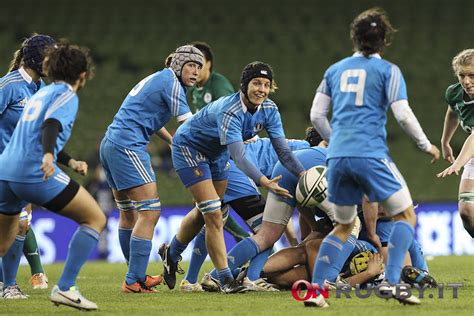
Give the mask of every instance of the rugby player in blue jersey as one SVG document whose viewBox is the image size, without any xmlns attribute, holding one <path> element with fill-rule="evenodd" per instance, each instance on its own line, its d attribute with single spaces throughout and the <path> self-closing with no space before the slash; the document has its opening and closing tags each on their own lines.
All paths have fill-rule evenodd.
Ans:
<svg viewBox="0 0 474 316">
<path fill-rule="evenodd" d="M 244 220 L 255 234 L 260 228 L 262 223 L 262 218 L 265 205 L 265 199 L 261 194 L 256 184 L 241 170 L 230 160 L 231 165 L 230 167 L 227 188 L 224 197 L 222 210 L 225 223 L 229 210 L 229 206 Z M 273 147 L 269 138 L 257 138 L 256 140 L 245 145 L 246 149 L 245 153 L 247 159 L 253 163 L 267 178 L 271 178 L 274 165 L 278 162 L 278 157 Z M 208 253 L 205 243 L 205 226 L 197 236 L 194 243 L 193 250 L 188 271 L 185 277 L 180 284 L 180 290 L 188 292 L 198 292 L 203 290 L 201 286 L 197 281 L 199 271 Z M 253 278 L 252 268 L 243 283 L 248 289 L 261 290 L 270 290 L 259 276 L 260 270 L 255 273 L 256 277 Z M 312 145 L 306 140 L 302 140 L 288 139 L 288 145 L 292 151 L 310 147 Z M 204 286 L 207 290 L 216 290 L 215 283 L 206 275 L 203 280 Z"/>
<path fill-rule="evenodd" d="M 24 41 L 21 46 L 15 53 L 8 73 L 0 79 L 0 154 L 9 141 L 17 124 L 25 105 L 32 95 L 46 84 L 40 77 L 44 76 L 41 68 L 46 48 L 54 44 L 54 39 L 46 35 L 35 34 Z M 29 227 L 31 216 L 31 205 L 27 205 L 20 213 L 20 229 L 10 250 L 3 258 L 0 265 L 0 298 L 4 286 L 4 299 L 28 298 L 22 292 L 16 283 L 16 275 L 21 256 L 22 249 L 31 266 L 33 288 L 48 288 L 48 281 L 41 264 L 38 248 L 33 230 Z"/>
<path fill-rule="evenodd" d="M 217 270 L 218 278 L 224 293 L 233 293 L 241 291 L 243 287 L 235 281 L 227 263 L 226 249 L 223 236 L 223 225 L 221 207 L 221 200 L 224 196 L 230 165 L 229 160 L 230 156 L 239 168 L 257 184 L 277 194 L 290 197 L 288 191 L 278 186 L 279 176 L 269 179 L 245 157 L 244 141 L 250 139 L 265 129 L 280 160 L 296 177 L 304 173 L 304 168 L 294 157 L 287 144 L 277 106 L 267 97 L 275 87 L 272 68 L 263 62 L 252 62 L 243 69 L 240 84 L 240 91 L 229 96 L 221 98 L 209 104 L 180 126 L 173 138 L 172 154 L 174 166 L 180 178 L 196 200 L 196 207 L 184 219 L 178 232 L 169 246 L 163 244 L 160 248 L 160 254 L 163 260 L 165 281 L 170 289 L 174 288 L 180 255 L 192 239 L 198 234 L 205 222 L 206 228 L 206 244 L 212 261 Z"/>
<path fill-rule="evenodd" d="M 161 205 L 157 192 L 156 179 L 146 147 L 152 135 L 156 133 L 171 145 L 171 137 L 164 127 L 173 116 L 181 123 L 192 115 L 186 100 L 186 87 L 194 86 L 205 59 L 200 50 L 190 45 L 178 47 L 167 59 L 168 67 L 152 74 L 140 81 L 128 94 L 107 130 L 100 146 L 100 161 L 120 212 L 119 239 L 122 251 L 128 263 L 128 271 L 121 290 L 126 293 L 147 293 L 158 292 L 152 288 L 161 283 L 161 276 L 150 276 L 146 274 L 155 226 L 159 220 Z"/>
<path fill-rule="evenodd" d="M 0 232 L 0 255 L 4 254 L 13 242 L 18 227 L 19 211 L 28 201 L 46 208 L 75 221 L 80 225 L 71 240 L 65 266 L 57 285 L 52 289 L 50 300 L 57 305 L 62 304 L 84 310 L 96 310 L 97 305 L 83 297 L 76 287 L 76 279 L 80 269 L 96 246 L 99 236 L 105 225 L 106 219 L 101 209 L 88 192 L 57 167 L 57 162 L 70 160 L 62 150 L 70 137 L 78 109 L 78 98 L 76 92 L 84 86 L 92 71 L 92 62 L 87 51 L 74 45 L 63 43 L 51 49 L 44 60 L 43 69 L 53 83 L 41 89 L 31 97 L 24 109 L 10 141 L 0 157 Z"/>
<path fill-rule="evenodd" d="M 329 200 L 335 204 L 336 220 L 338 224 L 322 243 L 311 281 L 322 286 L 326 280 L 333 279 L 339 272 L 337 268 L 348 256 L 351 250 L 347 243 L 356 215 L 356 206 L 361 200 L 364 192 L 370 201 L 380 202 L 384 209 L 396 221 L 389 240 L 388 261 L 386 268 L 386 290 L 395 294 L 395 284 L 399 283 L 402 266 L 405 255 L 414 238 L 414 229 L 416 218 L 411 197 L 406 183 L 388 154 L 385 125 L 387 118 L 387 109 L 391 108 L 397 121 L 416 143 L 420 149 L 433 157 L 432 162 L 440 158 L 440 153 L 437 147 L 431 144 L 420 126 L 407 101 L 406 85 L 400 70 L 397 66 L 382 59 L 380 54 L 385 46 L 389 44 L 391 35 L 394 31 L 384 11 L 378 8 L 372 8 L 358 15 L 351 24 L 351 36 L 354 46 L 355 53 L 331 66 L 325 73 L 314 99 L 311 111 L 311 120 L 324 139 L 329 140 L 328 163 L 328 184 Z M 307 306 L 324 307 L 328 306 L 323 297 L 320 295 L 304 303 Z M 409 304 L 420 304 L 419 298 L 407 295 L 393 295 L 402 302 Z M 332 121 L 330 126 L 327 116 L 331 102 L 333 107 Z M 372 230 L 370 236 L 377 235 Z"/>
</svg>

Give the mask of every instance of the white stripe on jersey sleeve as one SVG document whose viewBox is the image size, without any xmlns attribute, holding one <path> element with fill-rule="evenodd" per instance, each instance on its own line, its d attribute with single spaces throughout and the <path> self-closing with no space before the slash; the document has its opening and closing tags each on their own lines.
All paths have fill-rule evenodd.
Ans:
<svg viewBox="0 0 474 316">
<path fill-rule="evenodd" d="M 51 115 L 61 107 L 67 103 L 68 101 L 74 97 L 75 93 L 71 91 L 67 91 L 59 96 L 54 103 L 50 106 L 45 115 L 45 116 L 44 120 L 48 119 Z"/>
</svg>

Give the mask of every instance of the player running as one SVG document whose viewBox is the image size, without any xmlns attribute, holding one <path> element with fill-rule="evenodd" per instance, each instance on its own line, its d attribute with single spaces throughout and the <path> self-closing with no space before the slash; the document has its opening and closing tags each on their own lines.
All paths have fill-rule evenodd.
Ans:
<svg viewBox="0 0 474 316">
<path fill-rule="evenodd" d="M 218 277 L 223 293 L 234 293 L 242 290 L 242 286 L 236 282 L 228 266 L 223 234 L 223 226 L 221 204 L 227 185 L 227 181 L 230 164 L 229 157 L 233 159 L 237 166 L 256 183 L 279 195 L 290 197 L 287 190 L 280 187 L 278 183 L 280 176 L 270 179 L 263 175 L 245 156 L 244 141 L 253 137 L 265 128 L 280 160 L 297 176 L 303 174 L 304 168 L 294 157 L 287 144 L 277 106 L 267 97 L 275 87 L 272 70 L 269 65 L 261 62 L 252 62 L 243 69 L 241 80 L 240 91 L 209 104 L 178 128 L 173 140 L 173 164 L 182 182 L 189 190 L 196 201 L 196 207 L 186 215 L 177 234 L 169 246 L 161 245 L 160 254 L 163 260 L 165 281 L 170 289 L 174 288 L 180 255 L 194 237 L 198 234 L 205 222 L 206 228 L 206 244 L 212 261 L 217 270 Z"/>
<path fill-rule="evenodd" d="M 394 285 L 399 283 L 402 266 L 405 255 L 414 238 L 414 229 L 416 218 L 410 193 L 403 178 L 390 158 L 386 142 L 386 112 L 390 106 L 396 119 L 402 127 L 413 139 L 421 150 L 432 156 L 432 163 L 440 157 L 439 151 L 427 138 L 408 104 L 405 82 L 400 70 L 397 66 L 382 59 L 380 55 L 384 47 L 390 43 L 390 37 L 394 31 L 384 11 L 379 8 L 373 8 L 359 14 L 351 24 L 351 36 L 354 46 L 355 53 L 331 66 L 326 72 L 314 99 L 311 111 L 311 120 L 324 139 L 329 140 L 328 163 L 328 184 L 329 200 L 335 204 L 336 219 L 338 223 L 332 232 L 324 240 L 321 246 L 311 282 L 323 285 L 326 280 L 334 279 L 339 272 L 337 268 L 346 260 L 352 250 L 348 239 L 357 214 L 356 206 L 361 200 L 364 192 L 370 200 L 380 202 L 389 215 L 396 220 L 389 242 L 388 261 L 386 269 L 386 290 L 395 291 Z M 306 302 L 304 306 L 327 307 L 327 301 L 320 295 Z M 393 295 L 401 301 L 410 304 L 420 304 L 419 299 L 413 296 Z M 330 126 L 327 116 L 331 102 L 333 106 L 333 114 Z"/>
<path fill-rule="evenodd" d="M 195 84 L 204 61 L 203 54 L 194 46 L 186 45 L 178 48 L 167 60 L 167 68 L 150 75 L 139 82 L 128 94 L 107 130 L 100 146 L 100 161 L 120 212 L 119 235 L 120 246 L 128 264 L 128 270 L 121 292 L 130 293 L 149 293 L 158 292 L 152 288 L 161 283 L 161 276 L 148 276 L 146 273 L 155 227 L 160 217 L 161 205 L 157 192 L 156 179 L 146 147 L 151 137 L 155 133 L 171 145 L 171 136 L 164 127 L 173 115 L 179 123 L 192 116 L 185 95 L 185 89 Z"/>
<path fill-rule="evenodd" d="M 69 249 L 63 272 L 57 285 L 52 289 L 50 300 L 57 305 L 61 304 L 84 310 L 95 310 L 98 306 L 81 295 L 76 286 L 76 278 L 81 268 L 95 247 L 106 220 L 102 210 L 88 192 L 57 167 L 57 162 L 62 159 L 59 154 L 70 137 L 78 108 L 78 98 L 76 92 L 82 88 L 91 74 L 92 63 L 88 51 L 73 45 L 63 43 L 52 49 L 45 58 L 43 68 L 53 83 L 39 90 L 27 103 L 10 141 L 0 157 L 0 232 L 0 255 L 3 256 L 14 240 L 19 218 L 19 211 L 26 201 L 39 205 L 74 220 L 80 225 L 70 242 Z"/>
<path fill-rule="evenodd" d="M 458 174 L 461 168 L 464 167 L 459 188 L 459 210 L 465 230 L 474 238 L 474 157 L 474 138 L 473 134 L 474 130 L 474 49 L 467 49 L 462 51 L 453 58 L 452 65 L 454 72 L 457 77 L 459 82 L 448 87 L 445 95 L 448 106 L 445 118 L 441 144 L 444 159 L 453 164 L 437 176 L 439 177 L 445 177 L 454 173 Z M 455 160 L 450 142 L 460 121 L 463 130 L 469 134 L 458 157 Z"/>
<path fill-rule="evenodd" d="M 15 53 L 8 73 L 0 81 L 0 154 L 9 141 L 17 124 L 25 105 L 34 93 L 44 86 L 42 66 L 45 50 L 56 42 L 49 35 L 35 34 L 24 41 L 21 46 Z M 0 262 L 0 279 L 3 283 L 3 299 L 23 299 L 27 298 L 16 283 L 16 276 L 22 251 L 30 264 L 32 276 L 30 282 L 34 289 L 44 289 L 48 287 L 48 280 L 43 269 L 34 231 L 30 226 L 31 218 L 31 205 L 29 204 L 20 212 L 20 229 L 11 248 L 3 258 L 3 264 Z"/>
</svg>

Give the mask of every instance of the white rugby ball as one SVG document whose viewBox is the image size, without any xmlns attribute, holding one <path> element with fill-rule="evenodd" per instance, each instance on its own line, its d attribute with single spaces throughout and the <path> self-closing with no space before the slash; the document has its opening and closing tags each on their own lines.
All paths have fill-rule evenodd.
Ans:
<svg viewBox="0 0 474 316">
<path fill-rule="evenodd" d="M 320 165 L 311 168 L 307 170 L 303 176 L 299 180 L 296 189 L 296 199 L 299 205 L 303 207 L 313 207 L 321 205 L 322 202 L 327 199 L 327 183 L 326 174 L 327 170 L 326 166 Z"/>
</svg>

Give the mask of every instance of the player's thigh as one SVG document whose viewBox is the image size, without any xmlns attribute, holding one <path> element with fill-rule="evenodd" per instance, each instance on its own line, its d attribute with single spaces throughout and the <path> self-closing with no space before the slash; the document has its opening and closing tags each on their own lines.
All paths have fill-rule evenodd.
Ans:
<svg viewBox="0 0 474 316">
<path fill-rule="evenodd" d="M 330 202 L 339 205 L 355 205 L 361 202 L 363 194 L 361 186 L 355 179 L 349 158 L 333 158 L 328 160 L 328 168 L 327 172 L 328 186 L 328 198 Z"/>
<path fill-rule="evenodd" d="M 0 213 L 0 232 L 1 230 L 0 239 L 0 257 L 4 255 L 8 250 L 12 244 L 18 232 L 19 213 L 13 214 L 8 214 Z"/>
<path fill-rule="evenodd" d="M 80 185 L 77 192 L 71 200 L 65 206 L 62 210 L 57 213 L 70 218 L 82 225 L 86 225 L 90 226 L 94 228 L 100 232 L 104 228 L 106 220 L 105 216 L 103 212 L 98 204 L 90 194 Z"/>
<path fill-rule="evenodd" d="M 104 139 L 101 145 L 100 154 L 101 165 L 103 166 L 105 174 L 110 187 L 119 191 L 125 190 L 142 186 L 146 184 L 155 183 L 156 181 L 156 177 L 152 167 L 150 157 L 146 150 L 127 148 L 116 144 L 105 138 Z"/>
</svg>

